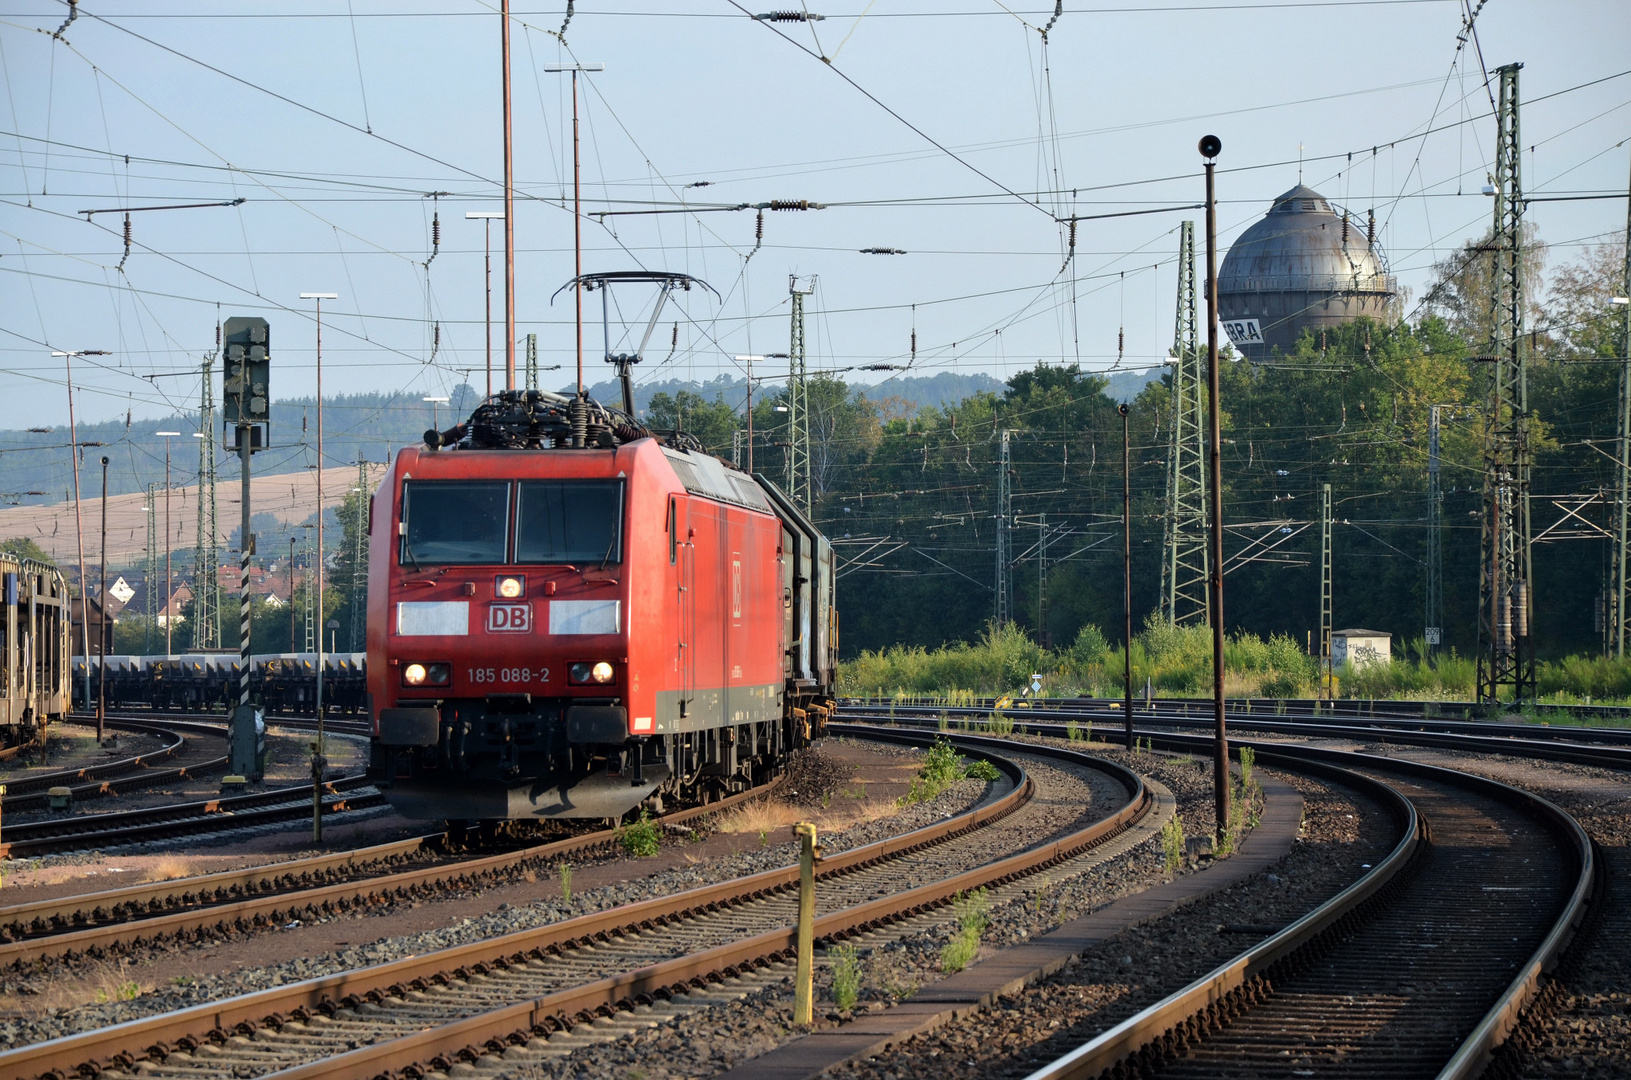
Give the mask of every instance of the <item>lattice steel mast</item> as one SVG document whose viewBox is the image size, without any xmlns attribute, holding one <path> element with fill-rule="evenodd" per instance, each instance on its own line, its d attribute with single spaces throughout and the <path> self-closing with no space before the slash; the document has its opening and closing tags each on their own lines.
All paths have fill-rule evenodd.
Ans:
<svg viewBox="0 0 1631 1080">
<path fill-rule="evenodd" d="M 145 486 L 146 496 L 146 543 L 144 567 L 144 615 L 147 623 L 144 632 L 144 652 L 151 655 L 153 651 L 152 636 L 157 625 L 156 620 L 159 612 L 158 593 L 160 582 L 158 547 L 156 484 L 150 483 Z"/>
<path fill-rule="evenodd" d="M 1615 512 L 1614 543 L 1608 627 L 1610 633 L 1609 648 L 1616 657 L 1624 657 L 1630 613 L 1627 609 L 1627 576 L 1631 569 L 1631 455 L 1631 393 L 1631 191 L 1628 191 L 1628 205 L 1625 260 L 1621 292 L 1616 299 L 1624 299 L 1618 349 L 1620 365 L 1619 408 L 1619 436 L 1617 442 L 1617 503 Z"/>
<path fill-rule="evenodd" d="M 1332 535 L 1333 526 L 1331 485 L 1325 482 L 1321 489 L 1321 526 L 1319 634 L 1319 665 L 1321 676 L 1320 697 L 1334 697 L 1334 673 L 1331 662 L 1331 638 L 1333 627 L 1333 558 Z"/>
<path fill-rule="evenodd" d="M 1424 632 L 1426 646 L 1430 652 L 1443 646 L 1442 547 L 1443 499 L 1440 480 L 1440 438 L 1442 405 L 1429 405 L 1428 473 Z"/>
<path fill-rule="evenodd" d="M 1004 428 L 1000 433 L 1000 449 L 997 497 L 996 560 L 996 599 L 995 622 L 998 627 L 1007 625 L 1013 619 L 1010 568 L 1012 506 L 1010 476 L 1010 431 Z"/>
<path fill-rule="evenodd" d="M 1173 354 L 1172 417 L 1169 433 L 1165 535 L 1160 602 L 1163 620 L 1173 623 L 1208 621 L 1207 583 L 1209 575 L 1208 532 L 1206 488 L 1204 351 L 1198 333 L 1194 222 L 1184 221 L 1181 228 Z"/>
<path fill-rule="evenodd" d="M 808 515 L 813 501 L 808 400 L 806 378 L 806 341 L 804 317 L 804 298 L 814 292 L 818 279 L 811 275 L 807 288 L 799 289 L 797 275 L 790 275 L 791 319 L 789 356 L 789 377 L 787 397 L 788 423 L 786 466 L 786 488 L 790 499 Z"/>
<path fill-rule="evenodd" d="M 351 578 L 349 585 L 348 638 L 349 651 L 360 652 L 365 646 L 364 623 L 366 607 L 368 505 L 369 501 L 367 462 L 359 457 L 356 491 L 359 497 L 348 540 L 350 548 Z M 535 389 L 535 356 L 534 335 L 529 335 L 528 366 L 529 389 Z"/>
<path fill-rule="evenodd" d="M 193 643 L 195 647 L 217 648 L 221 646 L 221 619 L 219 581 L 220 549 L 217 515 L 215 413 L 212 376 L 214 353 L 205 356 L 202 362 L 202 383 L 199 418 L 199 483 L 194 561 Z"/>
<path fill-rule="evenodd" d="M 1498 129 L 1495 152 L 1494 219 L 1491 241 L 1491 387 L 1485 454 L 1479 626 L 1478 701 L 1493 704 L 1503 687 L 1511 687 L 1515 701 L 1532 699 L 1536 685 L 1530 619 L 1533 576 L 1529 504 L 1530 480 L 1529 420 L 1523 342 L 1525 296 L 1522 263 L 1523 208 L 1518 93 L 1519 63 L 1499 67 Z"/>
<path fill-rule="evenodd" d="M 302 583 L 303 597 L 303 652 L 310 653 L 315 652 L 316 648 L 317 617 L 314 611 L 314 604 L 316 596 L 315 581 L 313 571 L 313 551 L 312 534 L 309 530 L 304 536 L 302 543 L 302 552 L 305 558 L 306 570 Z M 319 513 L 323 512 L 320 505 Z"/>
</svg>

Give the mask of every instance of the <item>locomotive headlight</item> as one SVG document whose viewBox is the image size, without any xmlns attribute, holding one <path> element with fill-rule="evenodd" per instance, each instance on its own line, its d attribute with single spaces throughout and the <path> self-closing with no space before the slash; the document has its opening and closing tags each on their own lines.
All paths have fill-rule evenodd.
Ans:
<svg viewBox="0 0 1631 1080">
<path fill-rule="evenodd" d="M 612 682 L 615 675 L 615 669 L 611 663 L 604 661 L 598 662 L 578 662 L 571 665 L 568 672 L 570 682 L 576 684 L 606 684 Z"/>
<path fill-rule="evenodd" d="M 497 579 L 495 586 L 495 590 L 498 597 L 505 599 L 519 599 L 525 591 L 525 579 L 517 576 L 507 576 Z"/>
<path fill-rule="evenodd" d="M 447 686 L 451 680 L 451 665 L 443 662 L 435 662 L 427 663 L 413 662 L 404 665 L 402 671 L 402 684 L 407 687 L 436 686 Z"/>
</svg>

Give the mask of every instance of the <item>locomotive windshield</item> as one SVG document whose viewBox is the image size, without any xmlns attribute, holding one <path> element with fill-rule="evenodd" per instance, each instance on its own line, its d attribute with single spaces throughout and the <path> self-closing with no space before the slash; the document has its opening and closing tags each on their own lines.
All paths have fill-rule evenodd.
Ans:
<svg viewBox="0 0 1631 1080">
<path fill-rule="evenodd" d="M 510 483 L 502 481 L 410 481 L 404 484 L 403 505 L 404 532 L 398 561 L 403 565 L 479 564 L 505 564 L 509 526 Z"/>
<path fill-rule="evenodd" d="M 518 523 L 515 562 L 544 564 L 621 563 L 623 485 L 621 480 L 589 481 L 550 481 L 522 481 L 519 485 Z"/>
</svg>

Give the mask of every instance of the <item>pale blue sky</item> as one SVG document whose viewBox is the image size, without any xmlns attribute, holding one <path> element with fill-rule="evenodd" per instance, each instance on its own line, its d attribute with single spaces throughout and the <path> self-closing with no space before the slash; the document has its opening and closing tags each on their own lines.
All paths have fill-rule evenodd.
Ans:
<svg viewBox="0 0 1631 1080">
<path fill-rule="evenodd" d="M 763 248 L 754 253 L 754 212 L 675 214 L 584 223 L 586 270 L 675 269 L 706 279 L 725 300 L 692 293 L 662 321 L 641 377 L 708 377 L 734 369 L 731 354 L 786 350 L 788 274 L 820 275 L 808 309 L 813 368 L 905 362 L 915 323 L 918 370 L 1008 373 L 1041 359 L 1110 367 L 1124 325 L 1127 366 L 1149 366 L 1170 347 L 1177 224 L 1195 210 L 1081 223 L 1074 262 L 1064 270 L 1062 216 L 1175 206 L 1201 198 L 1199 135 L 1222 137 L 1219 186 L 1225 243 L 1297 180 L 1300 145 L 1306 182 L 1359 213 L 1375 207 L 1393 270 L 1418 299 L 1432 263 L 1486 227 L 1491 203 L 1481 195 L 1494 129 L 1474 41 L 1457 51 L 1463 6 L 1455 1 L 1229 3 L 1153 0 L 1069 3 L 1040 48 L 1051 7 L 956 0 L 811 3 L 827 19 L 814 25 L 755 23 L 726 0 L 585 0 L 559 43 L 560 8 L 520 3 L 514 38 L 518 324 L 538 336 L 547 385 L 562 385 L 572 366 L 571 297 L 549 298 L 572 274 L 568 81 L 541 66 L 574 58 L 607 66 L 584 80 L 585 211 L 806 199 L 831 204 L 822 211 L 766 214 Z M 305 291 L 338 292 L 325 311 L 325 390 L 441 394 L 483 365 L 482 227 L 464 213 L 501 208 L 497 8 L 463 0 L 337 4 L 88 2 L 61 42 L 50 37 L 68 8 L 42 0 L 12 0 L 0 21 L 6 99 L 0 106 L 0 427 L 66 422 L 59 349 L 110 349 L 115 355 L 76 369 L 81 421 L 196 406 L 197 379 L 141 377 L 185 370 L 212 347 L 215 314 L 262 314 L 273 322 L 276 397 L 312 393 L 314 333 Z M 1532 193 L 1624 191 L 1631 145 L 1631 6 L 1620 0 L 1489 0 L 1476 24 L 1487 66 L 1521 60 L 1525 188 Z M 1530 211 L 1557 264 L 1626 228 L 1624 200 L 1535 203 Z M 241 198 L 243 206 L 136 214 L 124 273 L 119 216 L 75 217 L 81 209 Z M 588 379 L 603 379 L 597 298 L 589 300 Z M 429 267 L 432 191 L 441 191 L 441 251 Z M 502 364 L 501 232 L 495 228 L 495 313 Z M 633 319 L 650 296 L 634 290 L 619 297 Z M 859 255 L 863 247 L 901 248 L 906 256 Z"/>
</svg>

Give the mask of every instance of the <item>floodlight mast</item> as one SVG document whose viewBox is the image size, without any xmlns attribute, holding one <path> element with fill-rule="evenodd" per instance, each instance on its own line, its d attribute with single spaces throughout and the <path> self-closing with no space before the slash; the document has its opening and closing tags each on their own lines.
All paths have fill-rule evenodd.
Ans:
<svg viewBox="0 0 1631 1080">
<path fill-rule="evenodd" d="M 491 306 L 491 260 L 490 227 L 492 219 L 509 220 L 505 212 L 473 211 L 465 214 L 466 219 L 478 219 L 484 221 L 485 246 L 484 269 L 486 349 L 486 395 L 490 397 L 492 393 L 492 329 Z M 506 269 L 507 280 L 510 272 Z"/>
<path fill-rule="evenodd" d="M 324 300 L 337 300 L 339 295 L 329 292 L 302 292 L 299 299 L 316 301 L 316 363 L 317 413 L 317 464 L 316 468 L 317 524 L 316 609 L 320 618 L 323 611 L 323 516 L 323 469 L 324 438 L 321 353 L 321 305 Z M 317 726 L 317 741 L 314 745 L 312 760 L 313 790 L 313 840 L 320 843 L 322 839 L 322 807 L 321 798 L 327 763 L 324 753 L 324 654 L 320 632 L 316 642 L 316 684 L 315 699 Z"/>
<path fill-rule="evenodd" d="M 510 0 L 501 0 L 501 40 L 503 109 L 504 229 L 506 268 L 505 278 L 506 300 L 506 390 L 513 391 L 515 387 L 515 346 L 516 332 L 514 262 L 513 202 L 514 196 L 511 89 L 510 24 Z"/>
<path fill-rule="evenodd" d="M 64 358 L 69 417 L 71 461 L 73 480 L 76 526 L 76 541 L 78 552 L 79 584 L 82 604 L 82 615 L 89 610 L 85 607 L 86 587 L 79 477 L 79 450 L 74 412 L 71 361 L 75 356 L 106 356 L 112 354 L 106 350 L 69 350 L 52 352 L 52 356 Z M 88 706 L 90 695 L 90 674 L 88 624 L 88 616 L 82 619 L 82 640 L 86 658 L 85 675 L 85 693 Z"/>
</svg>

